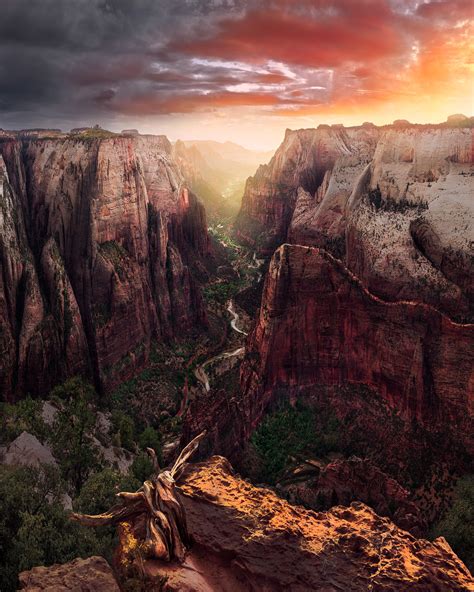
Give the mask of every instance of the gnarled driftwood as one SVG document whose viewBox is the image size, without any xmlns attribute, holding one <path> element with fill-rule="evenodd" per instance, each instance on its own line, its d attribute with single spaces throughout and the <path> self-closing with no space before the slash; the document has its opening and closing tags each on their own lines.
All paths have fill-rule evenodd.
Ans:
<svg viewBox="0 0 474 592">
<path fill-rule="evenodd" d="M 122 501 L 107 512 L 97 515 L 91 515 L 72 513 L 70 518 L 88 526 L 117 525 L 122 522 L 129 522 L 133 523 L 144 518 L 146 525 L 146 532 L 142 547 L 145 551 L 148 558 L 160 559 L 166 561 L 176 559 L 181 562 L 184 558 L 189 541 L 184 510 L 176 495 L 175 486 L 184 468 L 186 462 L 196 450 L 206 433 L 202 432 L 187 445 L 182 451 L 171 469 L 160 471 L 155 450 L 147 449 L 153 461 L 154 472 L 150 480 L 145 481 L 142 487 L 134 493 L 124 492 L 116 494 Z"/>
</svg>

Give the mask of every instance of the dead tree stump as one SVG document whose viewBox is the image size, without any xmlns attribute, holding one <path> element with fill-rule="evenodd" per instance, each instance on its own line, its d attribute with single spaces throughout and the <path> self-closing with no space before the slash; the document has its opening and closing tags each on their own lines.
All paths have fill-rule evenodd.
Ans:
<svg viewBox="0 0 474 592">
<path fill-rule="evenodd" d="M 103 514 L 91 515 L 72 513 L 70 518 L 88 526 L 117 525 L 124 522 L 132 523 L 144 521 L 146 526 L 143 540 L 141 546 L 147 558 L 168 561 L 175 559 L 182 562 L 190 542 L 186 524 L 186 518 L 183 507 L 177 497 L 175 488 L 176 483 L 183 471 L 186 462 L 196 450 L 206 433 L 202 432 L 185 447 L 170 470 L 160 470 L 155 450 L 147 449 L 153 461 L 154 472 L 150 480 L 145 481 L 142 487 L 134 493 L 126 492 L 117 493 L 117 497 L 121 498 L 121 502 Z"/>
</svg>

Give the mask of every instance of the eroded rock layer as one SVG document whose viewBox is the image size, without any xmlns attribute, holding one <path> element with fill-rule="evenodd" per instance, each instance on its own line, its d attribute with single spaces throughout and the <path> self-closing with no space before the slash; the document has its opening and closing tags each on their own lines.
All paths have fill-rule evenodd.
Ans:
<svg viewBox="0 0 474 592">
<path fill-rule="evenodd" d="M 286 240 L 291 221 L 296 208 L 300 216 L 302 207 L 300 188 L 310 196 L 311 202 L 325 210 L 324 201 L 325 194 L 328 190 L 333 199 L 344 202 L 349 196 L 354 176 L 360 167 L 369 162 L 373 155 L 380 132 L 376 127 L 344 128 L 321 125 L 317 129 L 287 130 L 282 144 L 268 165 L 261 165 L 253 178 L 248 179 L 240 213 L 236 223 L 236 228 L 240 238 L 256 246 L 264 253 L 271 253 L 274 248 Z M 342 174 L 346 187 L 340 187 L 339 173 L 333 172 L 337 182 L 331 178 L 332 170 L 345 168 L 350 170 Z M 338 188 L 332 187 L 337 183 Z"/>
<path fill-rule="evenodd" d="M 3 398 L 12 399 L 22 393 L 43 394 L 56 383 L 72 374 L 83 373 L 94 379 L 98 388 L 129 376 L 147 360 L 152 339 L 166 339 L 203 325 L 206 321 L 198 287 L 190 272 L 189 263 L 208 255 L 208 241 L 204 208 L 185 186 L 180 170 L 172 159 L 170 142 L 163 136 L 139 136 L 32 138 L 4 136 L 0 144 L 0 303 L 2 367 L 0 373 L 0 385 Z"/>
</svg>

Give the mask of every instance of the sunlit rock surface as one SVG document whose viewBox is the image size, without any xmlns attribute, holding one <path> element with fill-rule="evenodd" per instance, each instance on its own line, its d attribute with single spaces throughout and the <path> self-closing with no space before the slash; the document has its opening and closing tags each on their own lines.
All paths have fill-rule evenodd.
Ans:
<svg viewBox="0 0 474 592">
<path fill-rule="evenodd" d="M 287 590 L 294 592 L 347 590 L 358 591 L 376 590 L 453 591 L 469 590 L 474 583 L 467 570 L 442 537 L 431 543 L 413 536 L 395 526 L 389 519 L 380 517 L 362 503 L 353 503 L 350 507 L 337 506 L 326 512 L 318 513 L 288 504 L 266 489 L 257 488 L 233 474 L 228 461 L 221 457 L 214 457 L 206 462 L 190 466 L 182 481 L 181 490 L 189 527 L 194 543 L 183 565 L 148 562 L 145 570 L 153 577 L 166 577 L 164 590 L 176 592 L 236 592 L 241 590 L 276 592 Z"/>
</svg>

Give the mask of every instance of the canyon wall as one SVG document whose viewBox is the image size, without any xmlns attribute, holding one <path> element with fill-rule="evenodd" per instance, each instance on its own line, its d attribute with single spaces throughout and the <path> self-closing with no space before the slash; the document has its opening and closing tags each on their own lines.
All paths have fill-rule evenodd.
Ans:
<svg viewBox="0 0 474 592">
<path fill-rule="evenodd" d="M 148 359 L 152 339 L 165 340 L 207 324 L 198 286 L 190 271 L 190 263 L 205 259 L 209 251 L 205 210 L 194 195 L 185 186 L 181 172 L 172 157 L 171 145 L 165 136 L 142 136 L 128 137 L 103 134 L 80 137 L 69 136 L 34 138 L 4 134 L 0 139 L 0 305 L 2 362 L 0 376 L 2 398 L 10 400 L 25 394 L 41 395 L 66 377 L 80 372 L 93 379 L 99 389 L 128 377 Z"/>
<path fill-rule="evenodd" d="M 272 259 L 265 284 L 261 307 L 255 328 L 249 338 L 241 374 L 244 420 L 248 436 L 260 421 L 269 405 L 281 391 L 290 400 L 298 397 L 299 390 L 318 385 L 363 384 L 372 390 L 408 421 L 415 420 L 427 429 L 451 432 L 469 450 L 473 451 L 472 422 L 474 407 L 474 325 L 454 322 L 430 305 L 411 301 L 388 302 L 373 295 L 343 263 L 322 249 L 285 244 L 276 251 Z"/>
<path fill-rule="evenodd" d="M 282 144 L 269 164 L 259 168 L 255 176 L 248 181 L 236 227 L 237 235 L 263 253 L 270 255 L 276 247 L 285 242 L 322 247 L 344 262 L 374 293 L 388 300 L 419 300 L 433 305 L 461 321 L 474 319 L 473 277 L 474 273 L 474 132 L 473 127 L 425 126 L 386 126 L 380 129 L 367 124 L 358 128 L 347 128 L 323 126 L 312 130 L 288 131 Z"/>
<path fill-rule="evenodd" d="M 354 174 L 372 158 L 381 131 L 374 126 L 367 125 L 359 128 L 344 128 L 337 126 L 320 125 L 317 129 L 286 130 L 284 140 L 269 163 L 261 166 L 253 177 L 248 179 L 242 201 L 242 207 L 236 222 L 236 231 L 241 240 L 257 248 L 261 254 L 271 254 L 276 246 L 285 242 L 295 209 L 301 210 L 301 203 L 297 206 L 301 193 L 300 188 L 310 196 L 311 202 L 326 209 L 322 203 L 325 191 L 329 191 L 336 201 L 347 200 Z M 332 171 L 349 168 L 347 184 L 349 188 L 333 187 L 336 181 L 344 173 L 335 172 L 331 183 Z"/>
<path fill-rule="evenodd" d="M 315 400 L 347 419 L 351 413 L 370 431 L 372 441 L 386 450 L 413 447 L 411 426 L 415 424 L 472 450 L 472 423 L 474 408 L 474 297 L 474 129 L 468 127 L 395 125 L 378 128 L 367 123 L 357 129 L 325 125 L 313 130 L 287 131 L 284 141 L 269 164 L 262 166 L 248 182 L 236 228 L 239 237 L 262 254 L 273 253 L 256 322 L 246 346 L 246 356 L 241 369 L 240 392 L 193 402 L 184 427 L 185 437 L 197 434 L 204 425 L 208 430 L 208 449 L 227 455 L 239 462 L 238 449 L 250 436 L 267 411 L 274 409 L 280 400 Z M 396 443 L 372 425 L 393 412 L 403 418 L 406 430 Z M 385 409 L 377 411 L 378 401 Z"/>
</svg>

